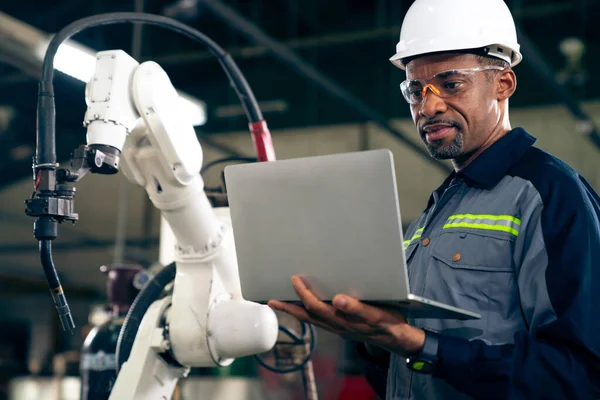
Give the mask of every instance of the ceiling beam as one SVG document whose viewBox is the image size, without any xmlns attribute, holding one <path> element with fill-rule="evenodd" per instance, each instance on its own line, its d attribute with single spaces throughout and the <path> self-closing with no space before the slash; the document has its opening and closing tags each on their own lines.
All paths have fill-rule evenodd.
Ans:
<svg viewBox="0 0 600 400">
<path fill-rule="evenodd" d="M 314 36 L 285 41 L 280 43 L 293 50 L 299 50 L 308 49 L 316 47 L 325 47 L 365 42 L 398 35 L 401 26 L 392 26 L 373 29 Z M 175 53 L 157 56 L 153 56 L 152 60 L 162 65 L 194 63 L 210 60 L 214 60 L 214 55 L 207 51 L 196 51 L 192 51 Z M 254 46 L 235 47 L 224 49 L 235 59 L 246 59 L 269 56 L 270 50 L 265 45 L 252 45 Z"/>
<path fill-rule="evenodd" d="M 230 27 L 243 35 L 253 42 L 267 47 L 274 58 L 286 65 L 304 79 L 340 103 L 355 111 L 362 119 L 371 121 L 382 128 L 405 147 L 445 175 L 451 173 L 451 168 L 444 163 L 433 159 L 423 147 L 410 140 L 408 135 L 392 125 L 383 115 L 332 79 L 298 56 L 289 48 L 267 35 L 258 27 L 231 8 L 219 0 L 203 0 L 202 4 L 206 10 Z"/>
<path fill-rule="evenodd" d="M 0 297 L 7 296 L 11 296 L 17 294 L 47 294 L 49 289 L 46 279 L 28 276 L 12 274 L 0 273 Z M 103 296 L 101 292 L 92 287 L 83 286 L 78 284 L 71 284 L 63 282 L 62 287 L 69 297 L 90 298 L 97 299 Z"/>
<path fill-rule="evenodd" d="M 362 43 L 385 38 L 394 38 L 398 36 L 400 31 L 401 25 L 379 27 L 374 29 L 356 30 L 323 35 L 312 36 L 284 41 L 280 43 L 292 50 L 302 50 L 317 47 L 327 47 Z M 551 16 L 575 10 L 575 5 L 571 1 L 551 4 L 523 7 L 512 10 L 514 18 L 521 20 Z M 214 55 L 207 51 L 190 50 L 190 51 L 153 56 L 152 60 L 162 65 L 170 65 L 175 64 L 180 65 L 214 60 Z M 268 47 L 260 44 L 240 47 L 233 47 L 225 49 L 234 59 L 249 59 L 269 56 L 270 52 Z"/>
<path fill-rule="evenodd" d="M 52 248 L 53 252 L 85 250 L 107 249 L 112 247 L 116 244 L 114 240 L 98 239 L 86 240 L 63 242 L 56 242 L 52 244 Z M 34 243 L 17 243 L 0 245 L 0 254 L 15 254 L 33 252 L 39 252 L 37 243 L 33 242 Z M 159 238 L 149 238 L 147 239 L 130 239 L 125 241 L 125 245 L 128 247 L 139 247 L 154 246 L 159 244 Z"/>
</svg>

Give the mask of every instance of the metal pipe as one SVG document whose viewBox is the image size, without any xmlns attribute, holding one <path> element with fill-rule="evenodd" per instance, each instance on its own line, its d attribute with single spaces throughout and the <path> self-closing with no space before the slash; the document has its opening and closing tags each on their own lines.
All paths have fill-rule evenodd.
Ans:
<svg viewBox="0 0 600 400">
<path fill-rule="evenodd" d="M 131 187 L 128 179 L 121 175 L 120 180 L 119 195 L 117 215 L 117 222 L 114 253 L 113 258 L 113 264 L 118 265 L 123 264 L 124 260 L 126 235 L 128 216 L 128 209 Z M 134 23 L 133 28 L 131 50 L 133 58 L 139 61 L 141 56 L 142 43 L 143 37 L 143 24 L 139 23 Z M 145 0 L 134 0 L 134 12 L 143 12 Z M 146 196 L 145 203 L 145 207 L 148 208 L 150 201 Z M 151 233 L 142 232 L 147 236 Z"/>
<path fill-rule="evenodd" d="M 309 360 L 304 366 L 302 370 L 302 379 L 304 390 L 306 400 L 318 400 L 318 393 L 316 381 L 313 364 L 312 360 Z"/>
<path fill-rule="evenodd" d="M 246 36 L 252 41 L 264 45 L 274 56 L 334 98 L 355 110 L 365 119 L 372 121 L 387 131 L 400 142 L 447 175 L 451 170 L 448 166 L 431 158 L 428 152 L 421 146 L 416 144 L 407 138 L 404 133 L 392 126 L 385 117 L 331 79 L 293 53 L 290 49 L 268 36 L 257 27 L 242 16 L 218 0 L 202 0 L 202 4 L 212 13 L 228 25 Z"/>
<path fill-rule="evenodd" d="M 312 358 L 307 361 L 301 371 L 301 376 L 306 400 L 317 400 L 319 399 L 317 386 L 313 362 Z M 305 333 L 303 338 L 305 342 L 304 347 L 305 356 L 311 354 L 311 342 L 317 339 L 311 335 L 311 329 L 307 329 Z"/>
<path fill-rule="evenodd" d="M 132 48 L 132 57 L 137 60 L 139 60 L 141 56 L 142 49 L 143 33 L 143 24 L 139 23 L 133 23 Z M 140 13 L 144 12 L 145 4 L 145 0 L 134 0 L 134 11 Z"/>
</svg>

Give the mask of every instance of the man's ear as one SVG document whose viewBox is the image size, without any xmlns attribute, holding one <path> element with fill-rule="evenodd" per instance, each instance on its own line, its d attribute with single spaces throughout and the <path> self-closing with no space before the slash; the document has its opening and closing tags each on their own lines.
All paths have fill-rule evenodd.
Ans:
<svg viewBox="0 0 600 400">
<path fill-rule="evenodd" d="M 517 84 L 517 80 L 516 76 L 514 72 L 511 68 L 507 68 L 497 74 L 496 81 L 497 97 L 498 101 L 502 101 L 506 100 L 511 97 L 516 90 Z"/>
</svg>

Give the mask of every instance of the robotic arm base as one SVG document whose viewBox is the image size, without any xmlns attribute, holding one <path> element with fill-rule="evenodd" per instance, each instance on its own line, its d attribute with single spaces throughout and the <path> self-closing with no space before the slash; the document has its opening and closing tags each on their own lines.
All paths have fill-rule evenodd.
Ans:
<svg viewBox="0 0 600 400">
<path fill-rule="evenodd" d="M 165 336 L 164 327 L 165 313 L 167 313 L 171 303 L 171 297 L 166 297 L 153 303 L 145 314 L 139 329 L 128 361 L 123 364 L 111 393 L 109 400 L 130 400 L 167 399 L 171 398 L 178 380 L 187 376 L 190 370 L 188 367 L 177 366 L 167 362 L 167 358 L 161 355 L 169 351 L 169 343 Z"/>
</svg>

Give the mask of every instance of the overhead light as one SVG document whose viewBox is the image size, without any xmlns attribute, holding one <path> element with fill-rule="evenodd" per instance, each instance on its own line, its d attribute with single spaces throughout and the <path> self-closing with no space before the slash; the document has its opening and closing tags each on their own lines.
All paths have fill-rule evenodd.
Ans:
<svg viewBox="0 0 600 400">
<path fill-rule="evenodd" d="M 180 107 L 188 117 L 190 122 L 194 126 L 200 126 L 205 124 L 207 119 L 205 103 L 198 100 L 184 93 L 178 91 L 181 103 Z"/>
<path fill-rule="evenodd" d="M 92 50 L 73 41 L 66 41 L 60 45 L 54 59 L 54 68 L 74 78 L 86 83 L 93 77 L 95 71 L 96 59 L 96 53 Z M 205 124 L 207 119 L 205 103 L 187 94 L 178 91 L 182 103 L 180 108 L 186 112 L 191 123 L 195 126 L 200 126 Z M 49 41 L 39 48 L 39 56 L 43 59 Z"/>
<path fill-rule="evenodd" d="M 77 45 L 72 42 L 68 42 L 60 45 L 54 59 L 54 67 L 60 71 L 74 78 L 87 83 L 94 75 L 96 60 L 95 54 L 85 50 L 82 46 Z"/>
</svg>

